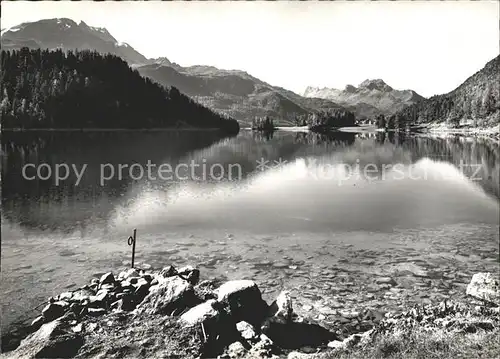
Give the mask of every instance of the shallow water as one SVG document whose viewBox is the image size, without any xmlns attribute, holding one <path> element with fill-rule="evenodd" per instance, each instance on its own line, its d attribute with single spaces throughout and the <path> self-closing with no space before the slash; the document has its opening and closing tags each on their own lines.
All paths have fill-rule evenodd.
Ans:
<svg viewBox="0 0 500 359">
<path fill-rule="evenodd" d="M 130 251 L 125 241 L 135 227 L 138 232 L 136 261 L 158 267 L 169 264 L 198 264 L 204 277 L 254 278 L 269 298 L 282 288 L 289 288 L 298 300 L 297 306 L 328 319 L 343 310 L 367 307 L 390 310 L 412 302 L 426 302 L 463 294 L 473 272 L 498 270 L 499 150 L 497 143 L 483 139 L 410 137 L 341 133 L 327 137 L 306 133 L 276 132 L 271 139 L 243 131 L 238 137 L 222 139 L 209 132 L 2 134 L 2 328 L 37 313 L 25 312 L 53 295 L 87 283 L 91 277 L 129 265 Z M 148 160 L 155 164 L 200 164 L 192 173 L 183 168 L 170 180 L 142 178 L 124 171 L 123 177 L 100 182 L 101 164 L 146 164 Z M 77 187 L 74 175 L 56 185 L 53 179 L 27 181 L 21 176 L 23 164 L 44 162 L 53 166 L 62 163 L 88 166 Z M 389 285 L 379 278 L 387 276 L 395 280 Z"/>
</svg>

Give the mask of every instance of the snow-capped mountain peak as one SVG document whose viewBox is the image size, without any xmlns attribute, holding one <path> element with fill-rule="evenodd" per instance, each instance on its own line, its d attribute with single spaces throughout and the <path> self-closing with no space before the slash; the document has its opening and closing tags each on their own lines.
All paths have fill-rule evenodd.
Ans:
<svg viewBox="0 0 500 359">
<path fill-rule="evenodd" d="M 21 24 L 11 28 L 2 30 L 2 46 L 6 49 L 14 49 L 26 46 L 52 49 L 56 48 L 69 49 L 91 49 L 103 53 L 112 53 L 121 57 L 132 64 L 142 64 L 147 62 L 146 58 L 135 50 L 127 43 L 118 42 L 104 27 L 90 26 L 83 21 L 76 23 L 74 20 L 66 18 L 54 18 L 30 22 Z"/>
</svg>

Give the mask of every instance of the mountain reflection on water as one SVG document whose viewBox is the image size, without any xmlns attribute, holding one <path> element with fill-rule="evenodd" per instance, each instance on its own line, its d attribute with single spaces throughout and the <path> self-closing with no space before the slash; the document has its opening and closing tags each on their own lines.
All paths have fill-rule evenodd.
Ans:
<svg viewBox="0 0 500 359">
<path fill-rule="evenodd" d="M 336 132 L 329 135 L 279 131 L 269 135 L 244 131 L 236 137 L 222 139 L 214 132 L 162 132 L 58 133 L 4 133 L 2 139 L 2 203 L 4 223 L 16 225 L 25 230 L 73 231 L 102 229 L 106 231 L 142 224 L 152 224 L 158 231 L 168 219 L 168 229 L 175 225 L 216 226 L 222 222 L 229 227 L 246 229 L 259 222 L 269 230 L 280 230 L 281 226 L 303 227 L 308 230 L 329 230 L 333 226 L 362 228 L 365 223 L 371 228 L 378 207 L 388 210 L 379 221 L 396 226 L 408 220 L 404 216 L 415 217 L 416 208 L 439 208 L 451 215 L 440 218 L 425 218 L 432 221 L 454 216 L 458 210 L 466 218 L 488 219 L 498 206 L 499 188 L 499 144 L 487 139 L 456 137 L 440 138 L 403 136 L 392 133 L 360 134 Z M 148 162 L 158 165 L 167 164 L 173 167 L 180 163 L 196 163 L 200 165 L 192 172 L 197 178 L 192 180 L 140 178 L 124 170 L 121 180 L 117 175 L 100 185 L 101 165 L 140 164 L 145 168 Z M 28 163 L 71 164 L 80 169 L 87 166 L 79 184 L 74 174 L 56 186 L 54 179 L 25 181 L 21 176 L 23 165 Z M 360 173 L 347 179 L 345 169 L 355 170 L 357 165 L 358 170 L 369 166 L 369 178 Z M 425 173 L 426 179 L 410 180 L 409 165 L 418 172 Z M 217 165 L 216 180 L 201 172 Z M 396 180 L 391 170 L 397 164 L 404 173 Z M 180 178 L 191 175 L 187 168 L 178 172 Z M 274 213 L 280 213 L 291 221 L 281 221 Z M 298 222 L 293 218 L 308 218 Z"/>
</svg>

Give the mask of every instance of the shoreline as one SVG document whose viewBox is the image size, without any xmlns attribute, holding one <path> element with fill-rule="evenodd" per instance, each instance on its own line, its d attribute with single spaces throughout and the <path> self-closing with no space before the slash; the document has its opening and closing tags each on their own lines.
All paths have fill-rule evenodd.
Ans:
<svg viewBox="0 0 500 359">
<path fill-rule="evenodd" d="M 336 128 L 331 128 L 327 133 L 343 132 L 346 133 L 375 133 L 384 132 L 401 133 L 413 135 L 445 136 L 449 135 L 452 136 L 459 136 L 493 138 L 500 139 L 500 130 L 498 126 L 490 128 L 464 128 L 458 129 L 439 126 L 428 126 L 408 132 L 404 131 L 388 130 L 383 129 L 372 126 L 361 125 L 361 126 L 342 127 Z M 308 126 L 278 126 L 274 131 L 301 132 L 312 132 L 321 134 L 325 132 L 311 130 Z M 242 128 L 242 130 L 252 130 L 249 128 Z"/>
<path fill-rule="evenodd" d="M 338 325 L 342 319 L 343 308 L 358 312 L 368 308 L 375 310 L 381 309 L 398 312 L 404 309 L 405 304 L 437 303 L 444 298 L 462 298 L 467 284 L 473 274 L 484 271 L 495 272 L 498 267 L 494 249 L 498 246 L 496 227 L 488 231 L 474 232 L 476 237 L 490 238 L 478 247 L 476 242 L 459 240 L 461 251 L 449 251 L 443 258 L 432 258 L 420 252 L 401 250 L 399 246 L 384 245 L 400 238 L 400 234 L 392 236 L 372 234 L 369 244 L 365 236 L 341 237 L 335 242 L 321 234 L 310 233 L 300 236 L 281 234 L 279 238 L 268 234 L 231 233 L 201 229 L 166 235 L 141 235 L 138 266 L 159 269 L 166 263 L 182 266 L 196 262 L 205 278 L 221 278 L 225 280 L 251 279 L 257 282 L 265 300 L 272 300 L 283 286 L 294 289 L 296 306 L 315 319 Z M 4 332 L 16 327 L 19 318 L 31 320 L 36 316 L 36 312 L 26 314 L 26 310 L 36 307 L 47 298 L 62 291 L 78 288 L 89 282 L 92 277 L 99 278 L 102 273 L 119 270 L 130 265 L 130 248 L 122 241 L 128 231 L 124 230 L 122 234 L 107 237 L 108 241 L 94 241 L 100 234 L 77 243 L 78 247 L 64 236 L 54 237 L 49 255 L 40 258 L 39 252 L 47 249 L 43 241 L 36 241 L 22 251 L 17 250 L 17 236 L 5 243 L 4 254 Z M 425 244 L 429 253 L 444 251 L 443 246 L 458 244 L 453 236 L 443 235 L 436 246 L 424 240 L 415 250 Z M 436 232 L 419 234 L 420 240 L 436 238 Z M 269 255 L 263 256 L 260 247 L 268 241 Z M 318 243 L 320 250 L 297 243 Z M 459 259 L 449 262 L 449 256 L 456 254 Z M 34 254 L 20 260 L 22 252 Z M 198 247 L 200 238 L 209 245 Z M 48 263 L 57 263 L 61 267 L 55 269 Z M 453 231 L 462 230 L 462 226 L 454 227 Z M 404 247 L 415 242 L 410 239 Z M 233 252 L 236 247 L 240 248 L 238 254 Z"/>
<path fill-rule="evenodd" d="M 280 292 L 272 303 L 265 302 L 256 283 L 250 279 L 224 281 L 216 279 L 200 280 L 200 269 L 189 265 L 178 269 L 170 265 L 154 272 L 148 268 L 130 268 L 115 275 L 109 272 L 91 280 L 89 284 L 50 298 L 39 315 L 19 338 L 11 338 L 10 350 L 0 356 L 4 358 L 59 357 L 91 358 L 123 352 L 125 357 L 146 358 L 160 356 L 243 358 L 272 358 L 307 359 L 331 358 L 368 350 L 383 339 L 392 338 L 396 340 L 399 332 L 429 331 L 449 335 L 452 340 L 466 333 L 482 334 L 489 344 L 490 336 L 499 333 L 499 309 L 498 278 L 492 273 L 476 273 L 466 288 L 468 299 L 456 301 L 450 297 L 441 302 L 422 306 L 411 305 L 399 312 L 365 310 L 358 312 L 345 308 L 339 309 L 342 320 L 338 325 L 332 326 L 321 319 L 310 315 L 310 308 L 297 307 L 295 293 L 285 290 Z M 162 339 L 170 332 L 168 344 Z M 15 348 L 20 339 L 24 340 Z M 158 325 L 162 329 L 158 335 Z"/>
</svg>

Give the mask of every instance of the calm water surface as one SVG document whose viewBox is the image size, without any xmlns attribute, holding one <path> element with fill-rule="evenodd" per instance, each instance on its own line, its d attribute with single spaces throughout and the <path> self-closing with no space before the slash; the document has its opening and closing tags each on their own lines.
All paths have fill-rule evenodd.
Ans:
<svg viewBox="0 0 500 359">
<path fill-rule="evenodd" d="M 463 293 L 472 272 L 498 269 L 499 173 L 499 144 L 487 139 L 408 137 L 379 134 L 340 133 L 326 137 L 307 133 L 276 132 L 271 138 L 243 131 L 237 137 L 222 139 L 212 132 L 2 133 L 2 329 L 37 313 L 25 312 L 50 296 L 86 284 L 92 276 L 128 265 L 130 250 L 125 241 L 135 227 L 138 231 L 136 261 L 158 267 L 169 264 L 197 263 L 205 276 L 256 279 L 268 297 L 283 288 L 293 289 L 301 304 L 312 304 L 327 317 L 337 308 L 363 306 L 386 309 L 396 308 L 412 301 L 430 301 Z M 170 180 L 140 176 L 137 167 L 100 184 L 101 165 L 113 166 L 139 164 L 145 169 L 148 162 L 157 165 L 199 164 L 192 173 L 182 169 Z M 74 174 L 56 186 L 54 178 L 24 180 L 21 169 L 28 163 L 67 164 L 86 168 L 79 184 Z M 398 284 L 393 289 L 376 283 L 378 276 L 392 276 Z"/>
</svg>

